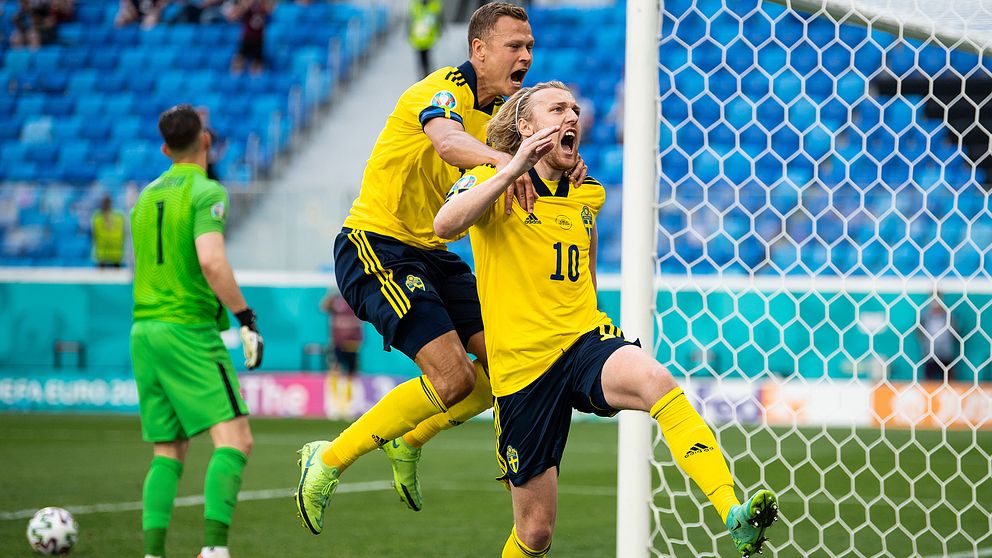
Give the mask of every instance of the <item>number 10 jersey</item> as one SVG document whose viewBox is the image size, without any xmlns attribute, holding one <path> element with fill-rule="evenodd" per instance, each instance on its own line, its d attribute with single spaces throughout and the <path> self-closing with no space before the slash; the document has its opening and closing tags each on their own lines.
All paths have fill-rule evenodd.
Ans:
<svg viewBox="0 0 992 558">
<path fill-rule="evenodd" d="M 577 187 L 564 178 L 559 182 L 544 181 L 532 170 L 530 174 L 538 194 L 533 213 L 529 214 L 514 202 L 511 215 L 506 216 L 504 194 L 470 230 L 487 344 L 491 380 L 494 396 L 504 396 L 517 392 L 544 374 L 580 336 L 601 325 L 611 325 L 609 317 L 598 309 L 596 291 L 590 271 L 590 252 L 596 217 L 605 202 L 605 189 L 590 177 Z M 480 166 L 464 175 L 451 191 L 467 189 L 491 177 L 496 172 L 491 166 Z"/>
</svg>

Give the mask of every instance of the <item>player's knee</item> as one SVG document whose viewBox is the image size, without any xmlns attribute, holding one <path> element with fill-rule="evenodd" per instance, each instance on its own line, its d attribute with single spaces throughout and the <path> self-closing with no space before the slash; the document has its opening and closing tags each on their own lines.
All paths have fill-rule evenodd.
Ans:
<svg viewBox="0 0 992 558">
<path fill-rule="evenodd" d="M 552 521 L 542 520 L 532 520 L 516 526 L 518 538 L 529 548 L 536 551 L 540 551 L 547 548 L 551 544 L 554 526 Z"/>
<path fill-rule="evenodd" d="M 671 391 L 679 387 L 673 376 L 664 366 L 656 362 L 645 372 L 648 376 L 643 384 L 652 388 L 644 391 L 642 404 L 649 410 L 658 400 Z"/>
<path fill-rule="evenodd" d="M 250 456 L 253 449 L 254 440 L 252 435 L 249 431 L 239 441 L 239 445 L 238 449 L 246 456 Z"/>
<path fill-rule="evenodd" d="M 475 384 L 475 373 L 474 366 L 466 359 L 459 367 L 460 369 L 447 376 L 446 380 L 442 386 L 435 386 L 435 387 L 445 406 L 449 407 L 466 398 L 472 391 Z"/>
</svg>

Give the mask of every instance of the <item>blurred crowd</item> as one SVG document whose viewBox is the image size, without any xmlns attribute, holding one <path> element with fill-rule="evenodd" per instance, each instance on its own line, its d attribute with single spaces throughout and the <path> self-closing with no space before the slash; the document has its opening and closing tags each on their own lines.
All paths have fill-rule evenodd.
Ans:
<svg viewBox="0 0 992 558">
<path fill-rule="evenodd" d="M 10 45 L 15 48 L 36 48 L 56 42 L 58 25 L 63 22 L 73 20 L 75 11 L 74 0 L 20 0 L 18 10 L 13 17 L 14 29 L 10 38 Z"/>
</svg>

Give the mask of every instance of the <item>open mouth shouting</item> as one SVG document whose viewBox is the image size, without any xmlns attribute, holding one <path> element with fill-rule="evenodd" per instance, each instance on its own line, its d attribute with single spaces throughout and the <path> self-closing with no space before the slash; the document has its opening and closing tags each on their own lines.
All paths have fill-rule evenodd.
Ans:
<svg viewBox="0 0 992 558">
<path fill-rule="evenodd" d="M 522 86 L 522 83 L 525 77 L 528 70 L 527 68 L 523 68 L 510 73 L 510 81 L 515 90 L 519 90 Z"/>
<path fill-rule="evenodd" d="M 578 143 L 578 135 L 575 129 L 570 128 L 563 131 L 560 137 L 559 144 L 562 152 L 567 155 L 573 155 L 576 151 Z"/>
</svg>

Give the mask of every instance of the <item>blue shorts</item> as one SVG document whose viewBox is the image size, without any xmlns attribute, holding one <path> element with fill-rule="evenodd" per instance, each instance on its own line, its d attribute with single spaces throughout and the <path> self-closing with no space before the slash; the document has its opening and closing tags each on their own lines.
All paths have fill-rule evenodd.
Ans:
<svg viewBox="0 0 992 558">
<path fill-rule="evenodd" d="M 605 417 L 612 417 L 619 411 L 611 407 L 606 401 L 601 382 L 603 366 L 610 355 L 623 346 L 640 344 L 626 341 L 618 327 L 604 326 L 584 334 L 539 378 L 516 393 L 495 398 L 494 417 L 497 439 L 497 460 L 504 475 L 499 478 L 518 487 L 552 467 L 559 468 L 569 431 L 572 409 Z"/>
<path fill-rule="evenodd" d="M 365 231 L 343 228 L 336 238 L 334 250 L 336 280 L 341 294 L 359 318 L 372 324 L 383 337 L 385 350 L 394 347 L 413 359 L 424 345 L 450 331 L 456 331 L 463 345 L 476 333 L 484 331 L 475 277 L 466 263 L 456 254 L 443 250 L 426 250 L 410 246 L 393 238 Z"/>
</svg>

